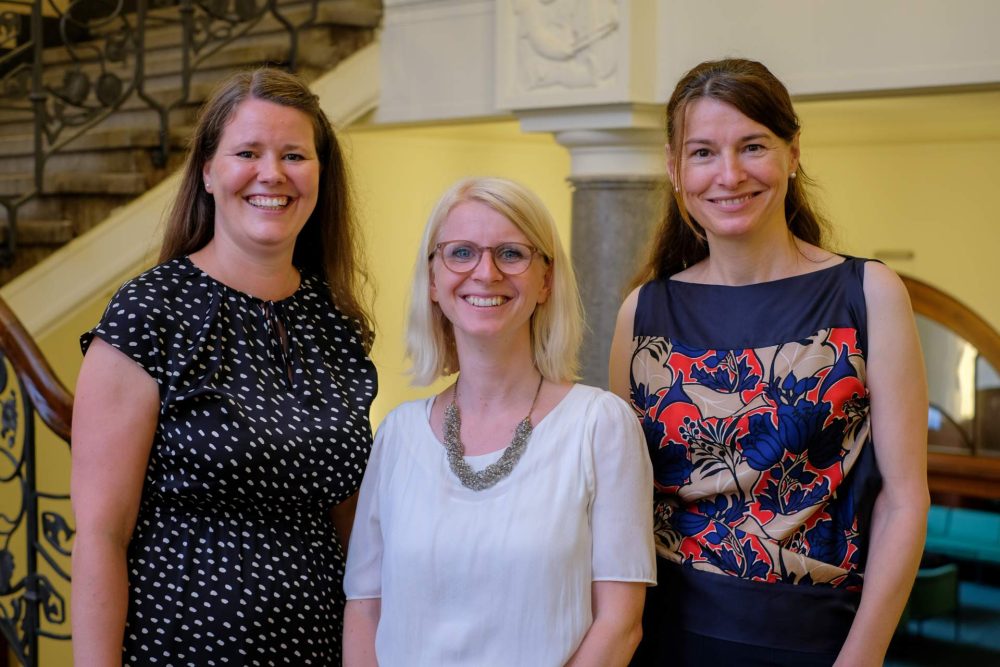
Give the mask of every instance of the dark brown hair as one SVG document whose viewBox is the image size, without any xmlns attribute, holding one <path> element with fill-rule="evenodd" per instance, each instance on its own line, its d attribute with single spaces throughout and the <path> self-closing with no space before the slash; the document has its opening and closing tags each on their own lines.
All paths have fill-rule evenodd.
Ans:
<svg viewBox="0 0 1000 667">
<path fill-rule="evenodd" d="M 684 140 L 686 112 L 692 102 L 705 98 L 716 100 L 730 105 L 752 120 L 766 127 L 785 143 L 791 143 L 799 132 L 800 126 L 787 89 L 763 64 L 744 58 L 702 62 L 680 78 L 666 107 L 666 133 L 674 163 L 672 167 L 676 187 L 681 190 L 681 146 Z M 633 287 L 653 279 L 666 278 L 706 258 L 709 252 L 703 228 L 685 209 L 681 193 L 665 187 L 667 194 L 663 219 L 654 234 L 648 260 L 633 281 Z M 796 178 L 789 180 L 784 206 L 786 222 L 791 233 L 804 241 L 822 247 L 828 225 L 809 202 L 806 189 L 812 184 L 799 164 Z"/>
<path fill-rule="evenodd" d="M 251 98 L 270 102 L 299 110 L 312 119 L 317 156 L 320 162 L 319 190 L 315 208 L 296 239 L 292 262 L 301 270 L 319 275 L 327 282 L 334 302 L 341 312 L 356 321 L 366 348 L 370 349 L 373 327 L 368 305 L 371 283 L 364 266 L 359 229 L 353 210 L 346 166 L 336 135 L 317 98 L 299 77 L 277 69 L 262 68 L 236 74 L 221 84 L 202 108 L 191 142 L 178 192 L 169 215 L 159 258 L 161 262 L 190 254 L 204 247 L 214 236 L 215 205 L 213 196 L 204 189 L 203 167 L 215 155 L 224 129 L 242 102 Z"/>
</svg>

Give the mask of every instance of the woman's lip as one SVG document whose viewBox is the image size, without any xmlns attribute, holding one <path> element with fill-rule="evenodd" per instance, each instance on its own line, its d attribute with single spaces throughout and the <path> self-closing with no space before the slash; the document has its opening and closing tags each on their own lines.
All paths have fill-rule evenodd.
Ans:
<svg viewBox="0 0 1000 667">
<path fill-rule="evenodd" d="M 723 206 L 739 206 L 751 200 L 760 193 L 754 192 L 750 192 L 737 195 L 731 195 L 724 197 L 714 197 L 706 198 L 712 203 Z"/>
<path fill-rule="evenodd" d="M 503 295 L 462 295 L 462 300 L 471 305 L 478 307 L 494 307 L 502 305 L 510 301 L 510 297 Z"/>
<path fill-rule="evenodd" d="M 282 194 L 251 194 L 244 197 L 249 204 L 257 206 L 286 206 L 294 200 L 293 196 Z"/>
</svg>

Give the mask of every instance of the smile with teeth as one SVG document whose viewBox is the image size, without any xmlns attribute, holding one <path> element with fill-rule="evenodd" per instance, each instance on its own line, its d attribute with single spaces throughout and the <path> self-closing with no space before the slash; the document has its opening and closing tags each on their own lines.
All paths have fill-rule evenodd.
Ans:
<svg viewBox="0 0 1000 667">
<path fill-rule="evenodd" d="M 287 206 L 290 200 L 289 196 L 273 196 L 253 195 L 246 198 L 247 203 L 256 208 L 271 210 L 279 210 Z"/>
<path fill-rule="evenodd" d="M 470 295 L 464 297 L 464 300 L 471 305 L 478 307 L 493 307 L 502 305 L 510 299 L 504 296 L 481 297 Z"/>
<path fill-rule="evenodd" d="M 749 193 L 738 197 L 730 198 L 718 198 L 710 199 L 713 203 L 724 206 L 736 206 L 746 202 L 756 196 L 755 193 Z"/>
</svg>

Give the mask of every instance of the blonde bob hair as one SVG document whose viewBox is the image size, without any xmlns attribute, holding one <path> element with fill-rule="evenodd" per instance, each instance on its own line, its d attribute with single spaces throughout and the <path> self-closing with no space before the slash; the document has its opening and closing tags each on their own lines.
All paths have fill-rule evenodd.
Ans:
<svg viewBox="0 0 1000 667">
<path fill-rule="evenodd" d="M 548 300 L 537 306 L 530 320 L 532 356 L 537 367 L 546 380 L 561 382 L 575 380 L 578 369 L 578 353 L 582 338 L 583 323 L 582 306 L 572 267 L 560 242 L 553 219 L 539 198 L 521 184 L 501 178 L 472 178 L 459 181 L 448 189 L 436 204 L 427 222 L 417 256 L 410 300 L 406 338 L 407 355 L 411 362 L 410 373 L 415 384 L 426 385 L 441 377 L 459 371 L 459 364 L 452 326 L 430 295 L 430 274 L 432 257 L 442 223 L 457 204 L 472 201 L 482 203 L 505 217 L 518 228 L 544 257 L 551 272 L 551 291 Z"/>
</svg>

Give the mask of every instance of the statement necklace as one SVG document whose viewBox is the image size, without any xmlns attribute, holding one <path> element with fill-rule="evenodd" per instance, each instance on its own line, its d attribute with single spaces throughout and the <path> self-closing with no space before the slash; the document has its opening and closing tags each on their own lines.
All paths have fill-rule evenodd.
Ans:
<svg viewBox="0 0 1000 667">
<path fill-rule="evenodd" d="M 491 487 L 510 474 L 513 468 L 523 453 L 532 430 L 531 416 L 538 398 L 544 379 L 542 375 L 527 415 L 517 424 L 511 443 L 504 451 L 500 459 L 477 472 L 464 460 L 465 448 L 460 439 L 461 417 L 457 401 L 458 391 L 458 381 L 456 380 L 452 402 L 445 408 L 443 429 L 444 433 L 444 443 L 450 468 L 464 486 L 475 491 L 481 491 Z"/>
</svg>

